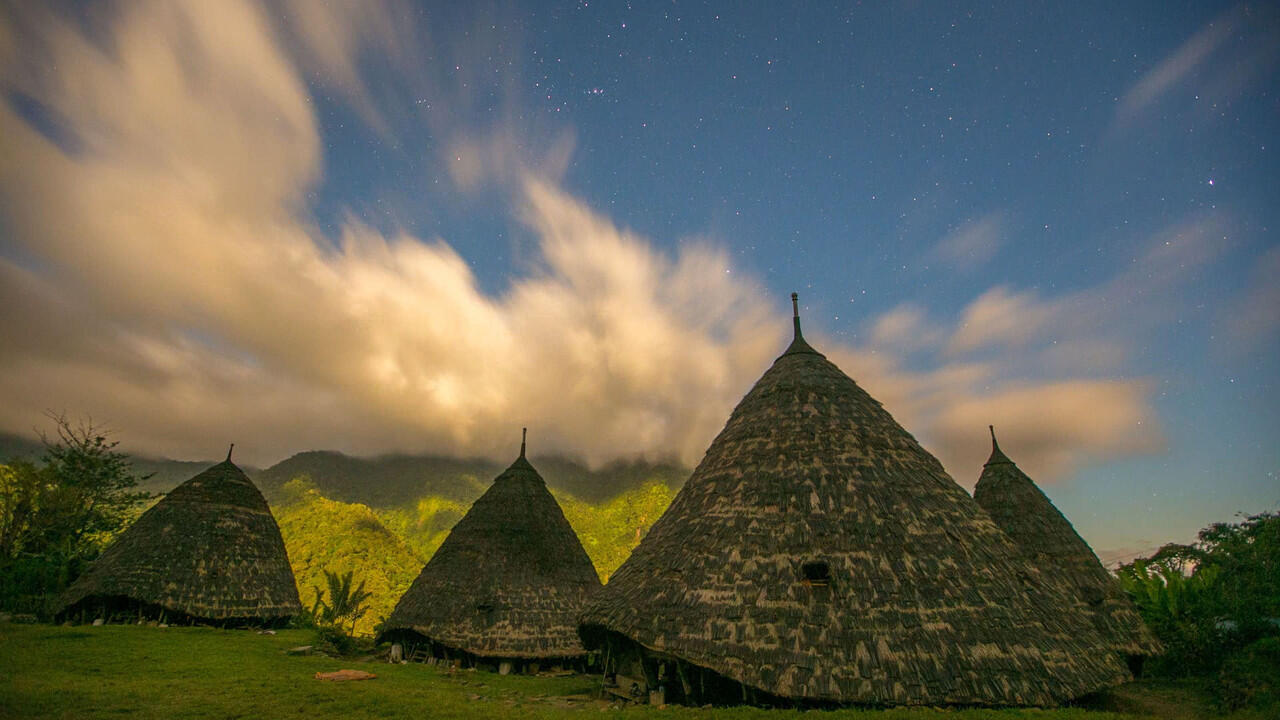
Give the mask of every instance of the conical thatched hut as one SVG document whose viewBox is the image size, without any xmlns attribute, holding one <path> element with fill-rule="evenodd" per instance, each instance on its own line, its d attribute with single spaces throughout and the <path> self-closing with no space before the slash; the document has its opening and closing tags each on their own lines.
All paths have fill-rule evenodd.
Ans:
<svg viewBox="0 0 1280 720">
<path fill-rule="evenodd" d="M 1000 450 L 992 426 L 992 451 L 974 491 L 974 499 L 1019 547 L 1034 565 L 1048 572 L 1060 575 L 1075 591 L 1079 599 L 1088 607 L 1099 630 L 1112 647 L 1127 657 L 1133 670 L 1140 668 L 1140 658 L 1160 653 L 1161 645 L 1143 622 L 1136 609 L 1117 581 L 1102 565 L 1089 546 L 1043 492 Z"/>
<path fill-rule="evenodd" d="M 1049 705 L 1127 680 L 1130 675 L 1098 634 L 1075 596 L 1036 569 L 932 456 L 865 391 L 802 339 L 797 311 L 794 341 L 741 401 L 671 506 L 584 612 L 579 630 L 588 648 L 601 648 L 622 684 L 661 689 L 667 700 L 702 702 L 756 701 L 789 704 L 942 705 Z"/>
<path fill-rule="evenodd" d="M 535 468 L 525 459 L 525 444 L 522 440 L 519 458 L 507 468 L 459 521 L 402 598 L 384 626 L 382 637 L 427 647 L 434 657 L 468 664 L 525 665 L 575 664 L 587 655 L 576 633 L 576 619 L 587 597 L 600 588 L 599 578 L 581 543 Z"/>
<path fill-rule="evenodd" d="M 61 597 L 59 616 L 97 618 L 126 613 L 178 622 L 206 622 L 224 625 L 277 624 L 301 612 L 298 593 L 279 528 L 262 494 L 240 468 L 232 463 L 229 451 L 227 459 L 178 486 L 137 519 Z"/>
</svg>

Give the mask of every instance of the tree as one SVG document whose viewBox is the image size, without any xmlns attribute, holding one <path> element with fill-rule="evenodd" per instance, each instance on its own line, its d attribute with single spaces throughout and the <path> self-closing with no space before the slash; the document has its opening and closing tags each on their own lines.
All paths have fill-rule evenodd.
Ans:
<svg viewBox="0 0 1280 720">
<path fill-rule="evenodd" d="M 352 589 L 353 571 L 349 571 L 341 576 L 326 570 L 325 575 L 328 586 L 329 600 L 325 601 L 324 590 L 316 588 L 316 601 L 311 613 L 318 621 L 337 625 L 343 621 L 350 621 L 353 633 L 356 624 L 367 611 L 366 602 L 373 593 L 365 592 L 365 583 L 363 579 L 357 588 Z"/>
<path fill-rule="evenodd" d="M 0 603 L 13 608 L 16 602 L 28 609 L 36 608 L 42 599 L 61 591 L 136 515 L 140 504 L 151 496 L 134 488 L 147 477 L 134 474 L 128 456 L 116 450 L 118 444 L 100 427 L 85 419 L 74 425 L 62 414 L 49 414 L 55 425 L 55 437 L 41 435 L 46 447 L 39 464 L 16 460 L 0 468 L 0 586 L 4 587 Z"/>
<path fill-rule="evenodd" d="M 57 437 L 53 441 L 42 432 L 41 438 L 45 445 L 42 461 L 53 482 L 53 520 L 51 541 L 61 543 L 71 552 L 96 556 L 102 545 L 134 518 L 135 509 L 152 495 L 134 489 L 151 476 L 134 475 L 128 456 L 116 450 L 119 442 L 109 439 L 105 430 L 86 419 L 73 427 L 64 415 L 49 414 L 55 422 Z"/>
<path fill-rule="evenodd" d="M 1203 677 L 1225 708 L 1261 703 L 1273 707 L 1278 698 L 1273 671 L 1280 666 L 1280 515 L 1272 512 L 1246 516 L 1236 523 L 1217 523 L 1201 530 L 1194 545 L 1167 545 L 1150 558 L 1141 558 L 1119 568 L 1119 579 L 1133 599 L 1143 617 L 1165 646 L 1165 653 L 1149 666 L 1154 675 Z"/>
</svg>

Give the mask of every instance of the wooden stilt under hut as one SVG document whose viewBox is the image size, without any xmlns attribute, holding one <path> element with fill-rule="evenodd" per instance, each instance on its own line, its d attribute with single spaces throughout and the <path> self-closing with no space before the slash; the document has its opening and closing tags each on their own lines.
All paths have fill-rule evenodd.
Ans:
<svg viewBox="0 0 1280 720">
<path fill-rule="evenodd" d="M 226 460 L 205 470 L 168 493 L 118 537 L 84 575 L 75 581 L 60 598 L 58 616 L 69 619 L 151 619 L 174 623 L 199 623 L 226 626 L 283 624 L 301 611 L 297 588 L 279 528 L 262 493 L 232 460 L 230 450 Z"/>
<path fill-rule="evenodd" d="M 1093 625 L 1084 606 L 1069 589 L 1035 567 L 926 450 L 866 392 L 803 339 L 796 310 L 793 342 L 741 401 L 671 506 L 584 612 L 579 631 L 587 647 L 600 650 L 620 682 L 669 701 L 696 703 L 761 703 L 807 706 L 850 704 L 873 706 L 917 705 L 1049 706 L 1128 680 L 1129 673 Z"/>
<path fill-rule="evenodd" d="M 1145 625 L 1132 602 L 1112 575 L 1103 566 L 1090 547 L 1053 503 L 1017 465 L 1004 454 L 997 443 L 993 427 L 989 427 L 992 440 L 992 451 L 974 491 L 974 499 L 1019 547 L 1031 563 L 1045 571 L 1062 576 L 1090 611 L 1096 626 L 1113 649 L 1125 656 L 1132 670 L 1137 671 L 1141 668 L 1142 658 L 1160 653 L 1163 647 Z"/>
<path fill-rule="evenodd" d="M 583 547 L 539 474 L 526 458 L 523 438 L 519 456 L 461 518 L 386 620 L 381 638 L 413 647 L 409 654 L 427 654 L 437 660 L 507 672 L 582 665 L 587 654 L 576 632 L 577 617 L 588 597 L 600 587 L 598 576 Z"/>
</svg>

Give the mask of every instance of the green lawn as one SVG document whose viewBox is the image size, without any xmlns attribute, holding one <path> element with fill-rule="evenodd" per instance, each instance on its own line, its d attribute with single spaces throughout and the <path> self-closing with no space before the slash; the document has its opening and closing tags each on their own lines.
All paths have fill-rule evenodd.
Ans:
<svg viewBox="0 0 1280 720">
<path fill-rule="evenodd" d="M 61 627 L 38 625 L 0 625 L 0 716 L 19 718 L 306 718 L 548 718 L 587 714 L 657 715 L 673 718 L 793 718 L 800 712 L 748 708 L 616 707 L 595 698 L 599 677 L 538 678 L 469 671 L 453 672 L 421 664 L 391 665 L 382 662 L 285 655 L 286 648 L 313 643 L 310 631 L 292 630 L 264 636 L 251 631 L 133 626 Z M 1127 714 L 1075 708 L 1056 710 L 958 710 L 916 709 L 822 712 L 818 717 L 833 720 L 851 717 L 879 720 L 908 720 L 944 717 L 960 720 L 1037 718 L 1044 720 L 1112 720 L 1163 717 L 1194 717 L 1197 699 L 1134 685 L 1124 688 L 1101 702 L 1117 709 L 1144 708 L 1148 714 Z M 375 680 L 335 683 L 314 680 L 313 674 L 344 668 L 362 669 L 378 674 Z"/>
</svg>

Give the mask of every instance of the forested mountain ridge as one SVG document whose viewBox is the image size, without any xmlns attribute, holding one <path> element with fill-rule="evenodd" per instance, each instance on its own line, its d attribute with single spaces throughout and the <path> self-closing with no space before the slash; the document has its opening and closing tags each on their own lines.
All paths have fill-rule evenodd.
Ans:
<svg viewBox="0 0 1280 720">
<path fill-rule="evenodd" d="M 454 458 L 436 455 L 391 454 L 373 457 L 354 457 L 335 451 L 303 451 L 265 469 L 237 462 L 270 501 L 278 500 L 283 486 L 295 477 L 307 476 L 317 490 L 330 499 L 383 509 L 398 508 L 413 509 L 422 497 L 438 497 L 469 506 L 508 464 L 480 458 Z M 678 490 L 691 471 L 671 461 L 618 460 L 593 470 L 579 461 L 549 454 L 529 458 L 551 489 L 597 505 L 655 480 Z M 154 475 L 138 488 L 163 494 L 222 459 L 192 461 L 129 455 L 136 475 Z M 13 459 L 38 461 L 45 448 L 38 439 L 0 432 L 0 463 Z"/>
<path fill-rule="evenodd" d="M 138 455 L 129 455 L 133 473 L 148 478 L 138 485 L 138 489 L 152 493 L 166 493 L 221 460 L 198 461 L 176 460 Z M 0 464 L 13 460 L 25 460 L 38 463 L 45 450 L 43 443 L 38 439 L 0 432 Z M 237 463 L 252 478 L 261 472 L 255 466 Z"/>
<path fill-rule="evenodd" d="M 398 508 L 414 511 L 419 500 L 425 497 L 436 497 L 468 506 L 481 495 L 506 464 L 478 458 L 462 459 L 431 455 L 395 454 L 369 458 L 355 457 L 332 451 L 310 451 L 297 454 L 251 476 L 270 501 L 294 477 L 306 476 L 325 497 L 344 502 L 365 504 L 376 510 Z M 671 462 L 651 462 L 643 460 L 616 461 L 594 470 L 580 462 L 557 456 L 534 456 L 529 459 L 552 491 L 566 494 L 597 505 L 655 480 L 677 490 L 689 475 L 689 470 Z"/>
</svg>

